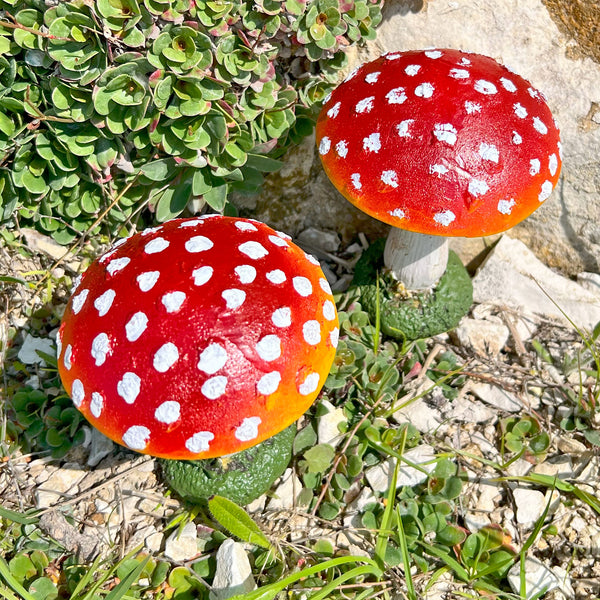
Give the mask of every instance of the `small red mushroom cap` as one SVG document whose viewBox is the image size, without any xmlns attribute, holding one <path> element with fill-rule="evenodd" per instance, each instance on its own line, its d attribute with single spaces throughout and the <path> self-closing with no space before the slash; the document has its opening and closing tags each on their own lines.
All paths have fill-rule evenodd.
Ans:
<svg viewBox="0 0 600 600">
<path fill-rule="evenodd" d="M 96 428 L 116 442 L 142 453 L 168 458 L 195 459 L 226 455 L 248 448 L 276 434 L 298 419 L 315 400 L 332 364 L 338 339 L 338 318 L 331 291 L 317 260 L 292 243 L 289 237 L 253 220 L 216 216 L 208 218 L 178 219 L 135 235 L 92 263 L 79 281 L 68 304 L 59 332 L 58 366 L 61 379 L 76 406 Z"/>
<path fill-rule="evenodd" d="M 537 209 L 550 195 L 558 180 L 561 164 L 559 132 L 543 96 L 524 79 L 489 57 L 450 49 L 389 53 L 360 67 L 335 89 L 321 111 L 316 128 L 318 150 L 326 173 L 341 193 L 361 210 L 380 220 L 402 229 L 435 235 L 475 237 L 498 233 L 512 227 Z"/>
</svg>

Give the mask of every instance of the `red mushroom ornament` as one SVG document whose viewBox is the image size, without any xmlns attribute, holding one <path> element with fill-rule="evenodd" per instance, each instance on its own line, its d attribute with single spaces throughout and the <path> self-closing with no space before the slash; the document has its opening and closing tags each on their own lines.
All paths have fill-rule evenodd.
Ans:
<svg viewBox="0 0 600 600">
<path fill-rule="evenodd" d="M 140 453 L 172 459 L 201 459 L 236 453 L 279 433 L 300 417 L 314 401 L 331 367 L 337 343 L 338 321 L 332 294 L 317 261 L 291 242 L 289 237 L 257 221 L 213 215 L 209 218 L 178 219 L 134 235 L 91 264 L 74 289 L 60 328 L 58 360 L 60 376 L 68 393 L 89 422 L 114 441 Z"/>
<path fill-rule="evenodd" d="M 524 79 L 489 57 L 450 49 L 431 49 L 422 51 L 391 52 L 354 70 L 333 92 L 321 111 L 316 127 L 318 149 L 325 171 L 338 190 L 352 203 L 366 213 L 393 226 L 384 251 L 385 267 L 409 290 L 433 290 L 446 270 L 448 255 L 447 236 L 478 237 L 505 231 L 527 217 L 549 197 L 558 179 L 561 165 L 559 132 L 543 95 Z"/>
</svg>

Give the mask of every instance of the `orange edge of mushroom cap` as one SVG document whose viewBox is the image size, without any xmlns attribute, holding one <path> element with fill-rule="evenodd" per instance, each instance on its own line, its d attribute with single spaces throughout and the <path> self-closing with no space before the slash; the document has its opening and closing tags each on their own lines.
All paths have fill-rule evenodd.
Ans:
<svg viewBox="0 0 600 600">
<path fill-rule="evenodd" d="M 178 219 L 134 235 L 92 263 L 79 281 L 68 304 L 59 332 L 58 366 L 62 382 L 78 408 L 95 427 L 116 442 L 139 452 L 165 458 L 196 459 L 233 454 L 269 438 L 297 420 L 316 399 L 334 359 L 338 336 L 338 319 L 332 293 L 317 260 L 292 243 L 289 237 L 253 220 L 213 216 L 193 219 Z"/>
<path fill-rule="evenodd" d="M 423 51 L 392 52 L 361 66 L 350 74 L 332 93 L 323 106 L 316 127 L 317 146 L 326 173 L 338 190 L 363 212 L 398 228 L 435 235 L 477 237 L 505 231 L 527 217 L 549 197 L 558 180 L 561 164 L 561 148 L 558 129 L 542 94 L 523 78 L 486 56 L 449 49 L 432 49 Z"/>
</svg>

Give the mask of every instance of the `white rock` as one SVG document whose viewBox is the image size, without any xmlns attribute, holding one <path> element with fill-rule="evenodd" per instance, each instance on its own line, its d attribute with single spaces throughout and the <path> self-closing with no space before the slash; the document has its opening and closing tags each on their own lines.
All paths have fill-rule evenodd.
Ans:
<svg viewBox="0 0 600 600">
<path fill-rule="evenodd" d="M 268 506 L 270 510 L 291 509 L 296 506 L 296 499 L 302 488 L 302 483 L 291 468 L 287 468 L 282 476 L 279 484 L 275 490 L 273 496 L 270 500 Z"/>
<path fill-rule="evenodd" d="M 90 433 L 90 450 L 87 461 L 87 466 L 97 466 L 100 462 L 100 461 L 111 453 L 114 447 L 114 443 L 107 437 L 95 428 L 91 428 Z"/>
<path fill-rule="evenodd" d="M 397 484 L 397 488 L 404 486 L 414 486 L 426 480 L 428 476 L 435 468 L 435 453 L 433 448 L 426 444 L 422 444 L 403 453 L 403 458 L 407 461 L 419 465 L 420 469 L 415 468 L 407 465 L 403 462 L 398 472 Z M 386 492 L 390 487 L 395 466 L 396 458 L 390 458 L 385 461 L 366 470 L 365 475 L 369 484 L 374 491 L 379 492 Z"/>
<path fill-rule="evenodd" d="M 335 253 L 339 249 L 341 241 L 337 233 L 330 231 L 325 231 L 310 227 L 304 230 L 296 237 L 301 246 L 303 243 L 313 247 L 316 249 L 331 253 Z"/>
<path fill-rule="evenodd" d="M 334 407 L 328 400 L 321 400 L 320 407 L 326 408 L 328 412 L 319 417 L 317 428 L 318 444 L 329 444 L 335 447 L 343 437 L 338 426 L 348 421 L 344 414 L 344 410 L 340 407 Z"/>
<path fill-rule="evenodd" d="M 41 366 L 46 366 L 46 362 L 37 354 L 37 350 L 53 356 L 56 353 L 54 344 L 51 339 L 35 337 L 27 333 L 25 336 L 23 343 L 18 353 L 18 358 L 22 363 L 30 365 L 37 364 Z"/>
<path fill-rule="evenodd" d="M 443 419 L 439 411 L 428 404 L 424 396 L 411 402 L 393 413 L 392 417 L 398 424 L 408 423 L 412 424 L 416 429 L 422 432 L 429 432 L 437 429 L 443 421 Z M 429 387 L 432 383 L 429 381 L 424 387 Z"/>
<path fill-rule="evenodd" d="M 521 242 L 504 235 L 499 241 L 478 270 L 473 280 L 475 302 L 494 302 L 500 305 L 506 305 L 527 315 L 532 313 L 547 319 L 555 320 L 570 326 L 558 307 L 580 327 L 592 329 L 600 319 L 600 293 L 593 293 L 577 283 L 558 274 L 547 267 Z"/>
<path fill-rule="evenodd" d="M 575 475 L 571 457 L 565 453 L 548 459 L 534 467 L 533 473 L 552 476 L 557 476 L 560 478 L 570 478 Z M 562 444 L 559 443 L 559 449 Z"/>
<path fill-rule="evenodd" d="M 555 589 L 560 589 L 564 592 L 570 588 L 570 584 L 567 575 L 567 580 L 563 582 L 559 576 L 536 558 L 529 557 L 525 559 L 525 599 L 527 600 L 538 595 L 543 595 L 542 592 L 548 592 Z M 509 570 L 507 578 L 510 586 L 516 595 L 520 593 L 520 563 L 516 561 L 516 564 Z"/>
<path fill-rule="evenodd" d="M 67 463 L 52 473 L 46 480 L 42 486 L 37 489 L 35 493 L 36 499 L 36 506 L 41 509 L 51 507 L 59 502 L 77 494 L 79 490 L 78 485 L 80 481 L 84 478 L 86 473 L 82 470 L 80 466 L 72 463 Z"/>
<path fill-rule="evenodd" d="M 546 506 L 546 500 L 544 494 L 537 490 L 521 488 L 517 488 L 513 490 L 513 494 L 517 508 L 516 519 L 519 524 L 526 525 L 533 525 L 541 516 Z"/>
<path fill-rule="evenodd" d="M 461 346 L 472 349 L 482 356 L 496 357 L 504 347 L 509 337 L 509 331 L 508 327 L 500 322 L 486 320 L 472 319 L 465 316 L 456 328 L 452 333 L 453 336 Z"/>
<path fill-rule="evenodd" d="M 501 388 L 491 384 L 478 382 L 474 382 L 469 387 L 470 391 L 474 394 L 481 400 L 487 404 L 500 410 L 511 412 L 517 412 L 523 409 L 523 403 L 515 396 L 509 392 Z"/>
<path fill-rule="evenodd" d="M 487 525 L 490 525 L 492 522 L 489 516 L 496 507 L 496 503 L 501 497 L 500 491 L 496 484 L 491 482 L 487 483 L 482 480 L 479 486 L 480 493 L 473 509 L 467 511 L 465 515 L 465 522 L 470 531 L 476 531 Z"/>
<path fill-rule="evenodd" d="M 239 594 L 244 594 L 257 588 L 253 578 L 251 566 L 247 555 L 242 545 L 230 539 L 226 539 L 220 546 L 216 556 L 216 571 L 211 590 L 209 596 L 210 600 L 225 600 Z"/>
<path fill-rule="evenodd" d="M 494 423 L 498 418 L 498 411 L 494 410 L 490 408 L 480 401 L 467 395 L 461 395 L 452 402 L 448 404 L 447 409 L 444 413 L 444 417 L 454 422 L 473 423 Z"/>
<path fill-rule="evenodd" d="M 174 561 L 179 562 L 190 560 L 198 555 L 198 542 L 196 525 L 192 522 L 185 524 L 182 530 L 176 530 L 166 539 L 164 553 L 166 557 Z"/>
<path fill-rule="evenodd" d="M 581 286 L 590 291 L 597 294 L 600 294 L 600 274 L 598 273 L 583 272 L 577 275 L 577 281 Z"/>
</svg>

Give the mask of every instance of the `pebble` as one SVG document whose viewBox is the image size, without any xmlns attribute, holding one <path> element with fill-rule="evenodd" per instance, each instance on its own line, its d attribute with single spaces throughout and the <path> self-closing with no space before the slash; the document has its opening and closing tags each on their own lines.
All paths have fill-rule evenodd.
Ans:
<svg viewBox="0 0 600 600">
<path fill-rule="evenodd" d="M 546 506 L 546 500 L 544 494 L 537 490 L 521 488 L 517 488 L 513 490 L 513 495 L 517 509 L 516 514 L 517 523 L 528 526 L 532 526 L 541 516 Z"/>
<path fill-rule="evenodd" d="M 469 386 L 469 390 L 485 403 L 498 409 L 509 412 L 517 412 L 523 409 L 523 403 L 513 394 L 502 388 L 491 384 L 479 382 L 474 382 Z"/>
<path fill-rule="evenodd" d="M 338 234 L 332 231 L 325 231 L 310 227 L 302 231 L 297 237 L 297 241 L 300 245 L 304 244 L 329 253 L 333 253 L 337 252 L 340 246 L 341 242 Z"/>
<path fill-rule="evenodd" d="M 461 394 L 451 403 L 447 404 L 447 411 L 444 412 L 444 417 L 452 420 L 456 422 L 469 423 L 495 423 L 498 419 L 498 412 L 487 406 L 480 401 L 465 394 Z"/>
<path fill-rule="evenodd" d="M 275 489 L 273 496 L 270 499 L 268 505 L 269 510 L 293 509 L 296 505 L 296 500 L 298 495 L 302 489 L 302 483 L 295 473 L 291 468 L 287 468 L 282 476 L 279 484 Z"/>
<path fill-rule="evenodd" d="M 552 476 L 557 476 L 564 479 L 573 477 L 574 475 L 572 460 L 570 456 L 566 454 L 562 454 L 548 459 L 534 467 L 533 473 Z"/>
<path fill-rule="evenodd" d="M 410 423 L 419 431 L 425 433 L 433 431 L 437 429 L 444 420 L 439 410 L 430 406 L 427 401 L 426 397 L 421 397 L 409 403 L 393 413 L 392 419 L 400 424 L 406 423 Z M 415 394 L 417 396 L 430 386 L 432 382 L 428 380 L 419 387 Z"/>
<path fill-rule="evenodd" d="M 84 478 L 85 473 L 80 466 L 72 463 L 66 463 L 61 469 L 54 471 L 36 491 L 36 506 L 40 509 L 53 507 L 58 503 L 75 495 L 79 492 L 78 484 Z"/>
<path fill-rule="evenodd" d="M 113 451 L 114 443 L 107 437 L 95 428 L 90 428 L 90 449 L 86 464 L 91 467 L 95 467 L 107 456 Z"/>
<path fill-rule="evenodd" d="M 472 319 L 468 317 L 464 317 L 456 328 L 451 334 L 458 344 L 468 349 L 471 349 L 481 356 L 493 358 L 497 357 L 507 342 L 509 337 L 509 330 L 507 326 L 502 323 L 500 319 L 494 321 L 477 319 Z"/>
<path fill-rule="evenodd" d="M 198 552 L 197 535 L 196 525 L 192 522 L 185 525 L 181 530 L 177 529 L 166 539 L 164 553 L 166 557 L 176 562 L 182 562 L 190 560 L 197 556 Z"/>
<path fill-rule="evenodd" d="M 572 592 L 568 575 L 565 576 L 566 580 L 560 577 L 553 571 L 536 558 L 530 557 L 525 558 L 525 600 L 535 597 L 539 597 L 544 591 L 549 592 L 555 589 L 559 589 L 564 592 L 568 591 Z M 515 594 L 520 594 L 520 563 L 518 562 L 509 570 L 508 577 L 508 582 Z M 568 593 L 566 597 L 572 597 L 572 593 Z"/>
<path fill-rule="evenodd" d="M 343 437 L 340 431 L 339 426 L 348 422 L 342 407 L 336 407 L 327 400 L 321 400 L 319 408 L 325 408 L 327 411 L 319 417 L 317 427 L 318 444 L 329 444 L 335 448 Z"/>
<path fill-rule="evenodd" d="M 250 563 L 246 552 L 241 544 L 230 539 L 226 539 L 219 548 L 216 555 L 216 571 L 209 596 L 210 600 L 225 600 L 234 596 L 244 594 L 256 589 L 256 585 L 253 577 Z"/>
</svg>

